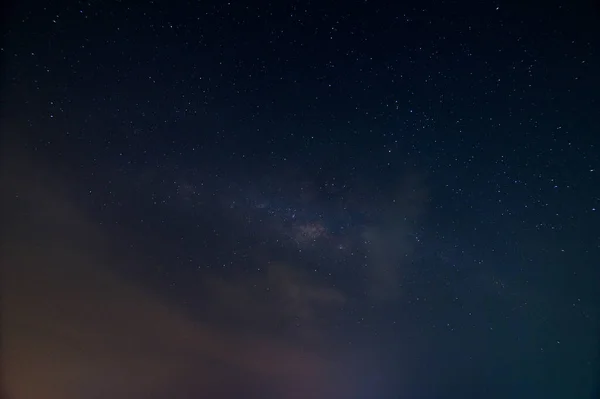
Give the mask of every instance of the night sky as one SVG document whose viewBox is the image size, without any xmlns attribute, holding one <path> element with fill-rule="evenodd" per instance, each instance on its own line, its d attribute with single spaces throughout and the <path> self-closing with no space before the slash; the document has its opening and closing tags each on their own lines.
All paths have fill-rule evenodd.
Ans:
<svg viewBox="0 0 600 399">
<path fill-rule="evenodd" d="M 2 388 L 6 399 L 214 399 L 590 398 L 598 383 L 600 358 L 600 9 L 590 1 L 459 2 L 291 1 L 17 1 L 3 13 L 1 52 L 2 290 Z"/>
</svg>

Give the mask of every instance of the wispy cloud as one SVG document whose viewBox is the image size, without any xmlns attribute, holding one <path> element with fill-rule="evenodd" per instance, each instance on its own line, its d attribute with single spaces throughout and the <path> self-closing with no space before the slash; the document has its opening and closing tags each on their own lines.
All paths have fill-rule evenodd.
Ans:
<svg viewBox="0 0 600 399">
<path fill-rule="evenodd" d="M 418 233 L 420 218 L 426 209 L 428 198 L 428 193 L 422 177 L 416 173 L 409 173 L 404 177 L 392 198 L 387 199 L 386 203 L 380 206 L 379 217 L 376 217 L 375 221 L 364 227 L 362 234 L 368 251 L 369 289 L 372 298 L 377 301 L 395 299 L 399 294 L 399 283 L 401 283 L 403 268 L 410 262 L 417 243 L 415 237 Z"/>
<path fill-rule="evenodd" d="M 139 258 L 117 256 L 110 233 L 69 200 L 69 185 L 38 165 L 27 165 L 20 157 L 17 164 L 4 161 L 3 170 L 20 171 L 2 178 L 5 207 L 2 258 L 2 309 L 3 371 L 9 398 L 77 399 L 87 397 L 138 398 L 204 396 L 219 398 L 243 394 L 248 398 L 254 392 L 261 397 L 296 398 L 350 397 L 347 373 L 351 372 L 353 355 L 309 343 L 322 338 L 327 309 L 341 306 L 345 299 L 343 293 L 319 285 L 285 265 L 271 265 L 265 275 L 230 280 L 214 278 L 208 280 L 203 294 L 210 303 L 209 308 L 224 321 L 207 314 L 205 320 L 190 316 L 167 299 L 152 293 L 146 288 L 126 280 L 113 272 Z M 265 327 L 275 319 L 283 320 L 289 329 L 301 332 L 296 334 Z"/>
</svg>

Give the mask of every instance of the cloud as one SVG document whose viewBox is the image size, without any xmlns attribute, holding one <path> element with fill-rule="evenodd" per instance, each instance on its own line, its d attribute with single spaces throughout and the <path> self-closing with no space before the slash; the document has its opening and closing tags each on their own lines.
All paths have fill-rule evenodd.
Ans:
<svg viewBox="0 0 600 399">
<path fill-rule="evenodd" d="M 208 280 L 201 295 L 208 301 L 210 310 L 204 319 L 191 316 L 169 300 L 132 281 L 128 281 L 115 272 L 143 258 L 119 255 L 109 230 L 101 226 L 70 199 L 76 190 L 67 180 L 56 176 L 46 163 L 29 163 L 21 156 L 3 156 L 2 194 L 4 227 L 2 241 L 2 366 L 6 395 L 12 399 L 68 399 L 91 398 L 230 397 L 242 394 L 246 397 L 311 398 L 351 397 L 352 384 L 348 374 L 360 370 L 358 355 L 323 345 L 327 340 L 328 309 L 342 306 L 346 298 L 339 292 L 319 285 L 285 265 L 270 265 L 265 274 L 229 280 L 215 277 Z M 279 331 L 272 320 L 283 320 L 286 331 Z"/>
<path fill-rule="evenodd" d="M 204 289 L 211 301 L 209 308 L 211 315 L 226 315 L 228 321 L 242 325 L 255 325 L 257 320 L 261 322 L 258 331 L 281 334 L 291 338 L 299 338 L 312 343 L 317 343 L 324 339 L 324 333 L 330 325 L 335 315 L 346 302 L 346 297 L 341 291 L 319 284 L 289 265 L 278 263 L 266 265 L 264 272 L 250 277 L 225 278 L 212 278 L 207 281 Z"/>
<path fill-rule="evenodd" d="M 388 199 L 379 212 L 379 217 L 375 217 L 375 222 L 366 226 L 361 233 L 368 251 L 369 291 L 372 299 L 376 301 L 395 299 L 399 293 L 399 285 L 403 268 L 410 261 L 416 245 L 420 218 L 425 211 L 428 200 L 428 192 L 421 175 L 413 172 L 406 175 L 391 199 Z"/>
</svg>

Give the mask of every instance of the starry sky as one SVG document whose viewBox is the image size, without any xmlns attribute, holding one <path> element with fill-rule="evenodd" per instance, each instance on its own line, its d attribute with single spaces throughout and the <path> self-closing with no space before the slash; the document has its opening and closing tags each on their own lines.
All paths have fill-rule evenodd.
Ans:
<svg viewBox="0 0 600 399">
<path fill-rule="evenodd" d="M 15 2 L 3 12 L 0 97 L 2 227 L 2 399 L 121 399 L 212 398 L 313 399 L 592 398 L 600 376 L 600 125 L 600 9 L 592 2 L 360 1 L 86 1 Z"/>
</svg>

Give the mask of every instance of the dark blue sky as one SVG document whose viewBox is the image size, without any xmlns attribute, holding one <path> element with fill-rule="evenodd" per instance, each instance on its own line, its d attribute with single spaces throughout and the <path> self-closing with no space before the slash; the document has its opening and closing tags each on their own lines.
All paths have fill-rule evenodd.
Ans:
<svg viewBox="0 0 600 399">
<path fill-rule="evenodd" d="M 588 398 L 598 381 L 600 217 L 600 132 L 596 118 L 600 103 L 600 10 L 590 2 L 376 2 L 125 1 L 29 2 L 9 6 L 4 16 L 2 48 L 3 220 L 6 320 L 2 326 L 7 348 L 4 388 L 10 398 L 238 398 Z"/>
</svg>

